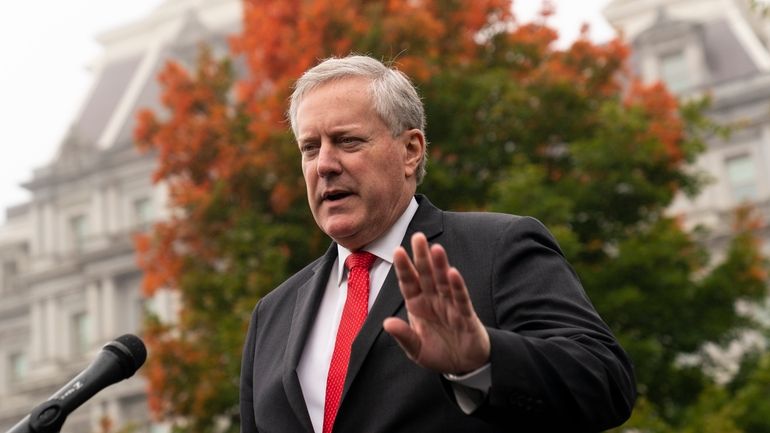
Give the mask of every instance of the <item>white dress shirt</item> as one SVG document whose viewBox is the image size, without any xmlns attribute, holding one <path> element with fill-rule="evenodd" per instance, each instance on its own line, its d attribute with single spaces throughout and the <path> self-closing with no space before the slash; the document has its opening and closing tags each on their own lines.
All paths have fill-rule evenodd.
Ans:
<svg viewBox="0 0 770 433">
<path fill-rule="evenodd" d="M 322 432 L 327 377 L 339 325 L 347 294 L 347 271 L 344 266 L 345 259 L 352 253 L 344 247 L 337 245 L 338 257 L 332 268 L 318 312 L 301 357 L 297 371 L 304 398 L 312 423 L 314 431 L 318 433 Z M 406 210 L 390 229 L 380 238 L 363 248 L 377 257 L 370 271 L 370 292 L 368 304 L 368 311 L 372 307 L 393 264 L 393 254 L 396 248 L 400 246 L 409 225 L 419 206 L 416 201 L 413 197 Z M 479 370 L 461 377 L 445 375 L 451 381 L 463 384 L 467 387 L 478 389 L 483 392 L 479 398 L 464 390 L 455 386 L 455 394 L 462 409 L 467 413 L 472 412 L 483 398 L 491 379 L 488 365 Z M 486 380 L 482 379 L 481 385 L 475 385 L 478 381 L 477 374 L 486 375 Z"/>
</svg>

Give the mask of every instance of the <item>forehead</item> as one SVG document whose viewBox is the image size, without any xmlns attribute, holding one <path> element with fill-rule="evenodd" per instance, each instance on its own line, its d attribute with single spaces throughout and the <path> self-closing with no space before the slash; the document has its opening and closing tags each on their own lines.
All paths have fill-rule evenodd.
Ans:
<svg viewBox="0 0 770 433">
<path fill-rule="evenodd" d="M 298 129 L 302 131 L 303 127 L 316 126 L 320 123 L 325 123 L 355 119 L 371 116 L 374 112 L 373 102 L 371 94 L 371 80 L 360 77 L 351 77 L 334 80 L 324 83 L 308 91 L 300 100 L 297 107 L 296 117 Z"/>
<path fill-rule="evenodd" d="M 300 100 L 297 107 L 297 113 L 298 117 L 309 108 L 315 108 L 318 104 L 334 105 L 339 101 L 364 103 L 372 105 L 371 86 L 371 80 L 361 77 L 345 77 L 322 83 L 307 91 Z"/>
</svg>

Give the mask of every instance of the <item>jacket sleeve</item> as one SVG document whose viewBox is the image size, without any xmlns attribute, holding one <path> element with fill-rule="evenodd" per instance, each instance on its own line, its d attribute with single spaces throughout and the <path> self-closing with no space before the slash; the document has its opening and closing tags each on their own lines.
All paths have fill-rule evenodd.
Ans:
<svg viewBox="0 0 770 433">
<path fill-rule="evenodd" d="M 635 384 L 631 362 L 588 299 L 577 276 L 563 256 L 555 240 L 541 223 L 531 218 L 515 218 L 498 238 L 494 249 L 490 293 L 495 322 L 487 327 L 491 343 L 491 365 L 492 385 L 485 404 L 473 414 L 515 431 L 599 431 L 621 424 L 629 417 L 636 397 Z"/>
</svg>

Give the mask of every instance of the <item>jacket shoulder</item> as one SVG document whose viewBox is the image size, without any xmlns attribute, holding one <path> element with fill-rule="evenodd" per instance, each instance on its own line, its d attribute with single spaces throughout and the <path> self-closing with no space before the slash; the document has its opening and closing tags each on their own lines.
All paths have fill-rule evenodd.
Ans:
<svg viewBox="0 0 770 433">
<path fill-rule="evenodd" d="M 460 212 L 444 211 L 444 221 L 448 226 L 467 227 L 478 229 L 494 231 L 505 230 L 528 231 L 548 231 L 544 224 L 534 217 L 492 212 Z"/>
<path fill-rule="evenodd" d="M 489 245 L 497 245 L 503 238 L 507 242 L 514 242 L 522 240 L 530 240 L 554 250 L 563 255 L 561 248 L 553 235 L 544 224 L 534 217 L 490 212 L 456 212 L 444 211 L 444 225 L 445 235 L 454 238 L 468 238 L 474 240 L 474 242 Z"/>
</svg>

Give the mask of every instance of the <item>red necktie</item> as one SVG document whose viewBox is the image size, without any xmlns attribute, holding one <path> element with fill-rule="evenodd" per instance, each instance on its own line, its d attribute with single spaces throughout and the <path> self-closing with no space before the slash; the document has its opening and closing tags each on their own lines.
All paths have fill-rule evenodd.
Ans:
<svg viewBox="0 0 770 433">
<path fill-rule="evenodd" d="M 324 413 L 323 433 L 331 433 L 337 413 L 348 367 L 352 343 L 364 322 L 367 316 L 369 292 L 369 270 L 377 257 L 368 252 L 362 251 L 353 253 L 345 260 L 345 266 L 349 271 L 346 300 L 338 330 L 327 379 Z"/>
</svg>

